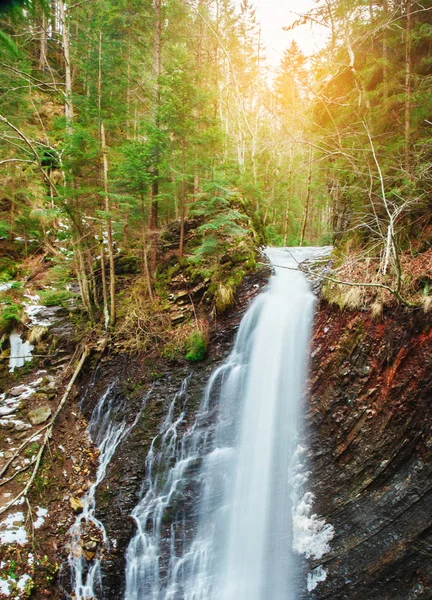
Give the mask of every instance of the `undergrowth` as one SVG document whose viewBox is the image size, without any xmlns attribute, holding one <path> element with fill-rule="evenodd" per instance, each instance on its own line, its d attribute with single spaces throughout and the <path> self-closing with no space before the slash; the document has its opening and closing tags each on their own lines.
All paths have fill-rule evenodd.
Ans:
<svg viewBox="0 0 432 600">
<path fill-rule="evenodd" d="M 379 319 L 386 307 L 397 304 L 399 299 L 389 290 L 398 290 L 398 277 L 395 267 L 389 269 L 385 275 L 379 272 L 379 260 L 372 256 L 368 256 L 366 252 L 350 248 L 349 250 L 338 248 L 333 253 L 334 266 L 331 273 L 324 275 L 323 296 L 329 303 L 337 305 L 340 309 L 359 310 L 370 310 L 373 319 Z M 407 306 L 429 312 L 432 308 L 432 248 L 422 252 L 405 251 L 400 257 L 401 270 L 400 285 L 400 295 Z"/>
</svg>

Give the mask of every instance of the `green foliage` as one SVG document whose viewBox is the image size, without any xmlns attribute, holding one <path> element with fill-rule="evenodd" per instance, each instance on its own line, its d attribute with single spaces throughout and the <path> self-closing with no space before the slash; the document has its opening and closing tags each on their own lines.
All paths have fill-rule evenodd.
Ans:
<svg viewBox="0 0 432 600">
<path fill-rule="evenodd" d="M 7 221 L 3 220 L 0 220 L 0 238 L 5 238 L 9 235 L 10 231 L 10 225 Z"/>
<path fill-rule="evenodd" d="M 19 56 L 19 52 L 17 47 L 15 43 L 10 36 L 8 36 L 5 32 L 1 31 L 0 32 L 0 45 L 2 45 L 5 49 L 8 54 L 12 56 L 17 57 Z"/>
<path fill-rule="evenodd" d="M 232 244 L 248 237 L 249 233 L 247 216 L 236 207 L 236 197 L 230 193 L 229 187 L 221 181 L 215 180 L 205 183 L 202 196 L 197 200 L 190 214 L 204 222 L 197 228 L 196 246 L 189 261 L 196 263 L 203 259 L 214 261 Z"/>
<path fill-rule="evenodd" d="M 3 305 L 1 309 L 0 320 L 0 336 L 6 334 L 10 334 L 12 331 L 20 326 L 22 322 L 23 312 L 22 306 L 11 301 L 7 301 Z"/>
<path fill-rule="evenodd" d="M 41 304 L 48 307 L 57 306 L 62 306 L 65 302 L 73 297 L 72 293 L 66 290 L 43 290 L 39 292 Z"/>
<path fill-rule="evenodd" d="M 186 341 L 186 352 L 185 356 L 186 360 L 192 363 L 201 361 L 205 358 L 207 347 L 205 338 L 201 331 L 194 331 L 189 337 Z"/>
</svg>

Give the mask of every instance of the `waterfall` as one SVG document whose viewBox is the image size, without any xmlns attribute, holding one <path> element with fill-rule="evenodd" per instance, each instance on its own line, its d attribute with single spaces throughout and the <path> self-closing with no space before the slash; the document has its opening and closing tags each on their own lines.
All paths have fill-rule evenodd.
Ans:
<svg viewBox="0 0 432 600">
<path fill-rule="evenodd" d="M 109 542 L 104 525 L 96 516 L 96 489 L 105 478 L 108 466 L 112 459 L 118 447 L 138 421 L 148 397 L 144 398 L 142 406 L 132 423 L 128 424 L 125 415 L 125 402 L 118 399 L 114 391 L 117 381 L 114 381 L 99 399 L 91 415 L 88 430 L 89 436 L 99 451 L 99 462 L 95 479 L 84 496 L 80 500 L 82 509 L 69 531 L 70 541 L 69 564 L 71 570 L 73 597 L 77 600 L 86 600 L 90 598 L 102 598 L 101 560 L 103 549 L 109 548 Z M 83 542 L 83 538 L 89 538 L 87 542 Z M 86 557 L 86 544 L 88 548 Z"/>
<path fill-rule="evenodd" d="M 294 249 L 268 249 L 267 254 L 276 270 L 266 291 L 255 299 L 241 322 L 233 350 L 227 360 L 211 377 L 194 421 L 187 422 L 187 379 L 173 401 L 147 456 L 146 473 L 140 501 L 132 514 L 138 529 L 127 550 L 125 600 L 293 600 L 297 598 L 298 567 L 293 549 L 296 506 L 302 495 L 301 483 L 307 479 L 298 460 L 298 440 L 308 358 L 308 344 L 313 314 L 314 297 L 303 274 L 296 269 L 298 263 L 319 253 L 323 249 L 298 248 Z M 324 550 L 329 537 L 328 532 L 321 536 Z M 323 522 L 314 519 L 314 526 L 323 528 Z"/>
</svg>

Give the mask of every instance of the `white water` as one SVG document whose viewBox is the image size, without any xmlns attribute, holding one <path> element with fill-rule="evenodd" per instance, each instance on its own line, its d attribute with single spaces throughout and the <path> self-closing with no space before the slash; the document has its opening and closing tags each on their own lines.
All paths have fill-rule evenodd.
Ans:
<svg viewBox="0 0 432 600">
<path fill-rule="evenodd" d="M 71 540 L 70 544 L 69 561 L 72 579 L 72 587 L 75 600 L 86 600 L 101 597 L 102 588 L 101 567 L 102 550 L 109 548 L 109 542 L 104 525 L 95 515 L 96 505 L 96 489 L 105 478 L 108 466 L 112 459 L 117 448 L 137 422 L 143 409 L 138 413 L 133 423 L 128 425 L 123 413 L 125 408 L 124 403 L 118 402 L 113 390 L 117 382 L 113 382 L 98 401 L 92 413 L 88 429 L 89 434 L 99 451 L 98 466 L 95 479 L 85 496 L 80 499 L 84 509 L 77 517 L 69 532 Z M 85 557 L 81 538 L 86 534 L 93 537 L 97 544 L 95 557 L 89 562 Z"/>
<path fill-rule="evenodd" d="M 138 527 L 127 551 L 125 600 L 296 600 L 299 577 L 306 577 L 298 567 L 295 551 L 319 558 L 327 551 L 331 530 L 323 534 L 324 523 L 311 514 L 311 496 L 302 487 L 308 478 L 298 461 L 298 438 L 307 365 L 309 336 L 313 314 L 314 297 L 303 274 L 296 270 L 297 263 L 322 252 L 322 248 L 269 249 L 267 253 L 273 265 L 279 265 L 267 291 L 256 298 L 240 325 L 234 349 L 224 365 L 212 375 L 194 423 L 187 423 L 187 380 L 173 401 L 166 418 L 152 444 L 146 462 L 146 477 L 140 502 L 132 513 Z M 321 572 L 314 574 L 314 585 L 326 578 Z M 302 532 L 293 531 L 297 523 L 301 523 Z"/>
</svg>

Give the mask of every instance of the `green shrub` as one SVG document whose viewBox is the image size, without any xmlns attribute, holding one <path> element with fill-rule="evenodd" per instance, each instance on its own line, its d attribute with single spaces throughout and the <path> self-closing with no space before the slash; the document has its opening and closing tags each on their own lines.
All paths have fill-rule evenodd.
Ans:
<svg viewBox="0 0 432 600">
<path fill-rule="evenodd" d="M 185 357 L 189 362 L 199 362 L 205 358 L 207 348 L 205 339 L 203 335 L 200 331 L 194 331 L 189 337 L 186 343 L 186 349 L 187 351 Z"/>
<path fill-rule="evenodd" d="M 65 301 L 70 299 L 73 295 L 72 293 L 66 290 L 44 290 L 39 292 L 41 304 L 47 307 L 57 306 L 61 306 Z"/>
</svg>

